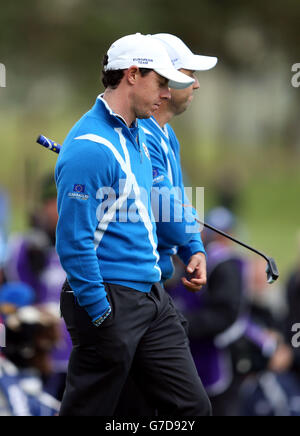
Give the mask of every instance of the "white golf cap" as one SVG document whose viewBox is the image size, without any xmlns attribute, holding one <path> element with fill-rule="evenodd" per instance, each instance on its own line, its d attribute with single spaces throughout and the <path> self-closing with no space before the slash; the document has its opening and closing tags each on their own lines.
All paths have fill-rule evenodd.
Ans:
<svg viewBox="0 0 300 436">
<path fill-rule="evenodd" d="M 169 80 L 169 87 L 177 89 L 183 89 L 189 87 L 195 80 L 178 71 L 173 65 L 166 49 L 162 43 L 159 40 L 153 39 L 151 35 L 144 35 L 137 33 L 138 34 L 129 35 L 121 38 L 112 44 L 107 53 L 108 57 L 108 63 L 105 68 L 105 71 L 126 69 L 132 66 L 136 66 L 140 68 L 145 68 L 152 69 L 160 75 Z"/>
<path fill-rule="evenodd" d="M 218 61 L 216 57 L 196 55 L 190 50 L 182 40 L 174 35 L 162 33 L 153 35 L 153 38 L 162 42 L 167 50 L 171 60 L 174 66 L 177 70 L 181 68 L 194 71 L 202 71 L 209 70 L 215 67 Z"/>
</svg>

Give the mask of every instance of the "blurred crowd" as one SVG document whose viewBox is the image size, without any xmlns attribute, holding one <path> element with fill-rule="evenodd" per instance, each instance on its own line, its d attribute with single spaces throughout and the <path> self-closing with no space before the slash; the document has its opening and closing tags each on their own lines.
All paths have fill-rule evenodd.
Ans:
<svg viewBox="0 0 300 436">
<path fill-rule="evenodd" d="M 248 255 L 247 251 L 239 249 L 237 244 L 210 230 L 204 229 L 202 235 L 206 247 L 208 280 L 205 289 L 198 293 L 187 293 L 180 280 L 184 272 L 182 264 L 175 258 L 177 274 L 166 286 L 181 313 L 186 317 L 189 325 L 190 346 L 199 374 L 212 402 L 214 416 L 300 416 L 300 350 L 292 339 L 294 334 L 292 327 L 300 321 L 300 307 L 297 303 L 300 297 L 300 259 L 285 286 L 278 282 L 271 285 L 267 283 L 266 262 L 262 258 Z M 210 211 L 206 217 L 207 223 L 233 236 L 238 225 L 237 218 L 229 209 L 219 206 Z"/>
<path fill-rule="evenodd" d="M 5 193 L 0 194 L 0 321 L 6 327 L 1 339 L 6 341 L 0 349 L 0 415 L 25 416 L 57 416 L 64 389 L 68 361 L 71 349 L 71 342 L 60 315 L 59 302 L 62 285 L 65 280 L 65 274 L 60 264 L 55 248 L 55 233 L 58 216 L 56 202 L 56 187 L 52 176 L 46 176 L 40 183 L 39 201 L 35 211 L 30 215 L 28 230 L 22 234 L 10 234 L 9 229 L 9 199 Z"/>
<path fill-rule="evenodd" d="M 211 400 L 215 416 L 300 416 L 300 349 L 295 346 L 293 326 L 300 323 L 300 257 L 296 262 L 287 283 L 267 284 L 265 261 L 238 248 L 235 243 L 211 231 L 204 230 L 202 234 L 207 254 L 208 282 L 204 289 L 197 293 L 187 292 L 180 279 L 185 275 L 184 267 L 175 255 L 176 274 L 165 286 L 178 309 L 188 321 L 190 346 L 199 374 Z M 66 373 L 71 344 L 59 311 L 60 292 L 65 276 L 55 250 L 55 231 L 57 222 L 56 191 L 53 177 L 49 176 L 42 180 L 38 206 L 30 218 L 28 230 L 22 234 L 13 234 L 9 231 L 10 215 L 9 198 L 5 192 L 0 191 L 0 328 L 0 416 L 57 416 L 64 389 Z M 234 235 L 241 222 L 228 204 L 211 209 L 205 218 L 208 223 L 230 234 Z"/>
</svg>

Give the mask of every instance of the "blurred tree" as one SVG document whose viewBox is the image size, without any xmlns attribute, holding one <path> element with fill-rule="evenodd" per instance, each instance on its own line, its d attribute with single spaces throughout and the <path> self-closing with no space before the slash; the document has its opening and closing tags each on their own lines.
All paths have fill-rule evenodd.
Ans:
<svg viewBox="0 0 300 436">
<path fill-rule="evenodd" d="M 298 27 L 300 12 L 300 4 L 298 0 L 259 1 L 243 2 L 236 0 L 190 0 L 187 6 L 185 2 L 176 3 L 172 0 L 133 0 L 126 2 L 119 0 L 54 0 L 50 3 L 45 0 L 34 0 L 5 2 L 1 0 L 0 31 L 0 52 L 3 59 L 8 59 L 22 75 L 38 76 L 53 73 L 58 70 L 66 74 L 68 78 L 76 83 L 84 81 L 88 85 L 91 79 L 90 74 L 100 65 L 101 57 L 112 41 L 125 34 L 140 31 L 144 33 L 167 32 L 175 33 L 190 42 L 191 47 L 209 54 L 216 53 L 233 68 L 243 67 L 243 60 L 249 68 L 249 56 L 244 55 L 252 44 L 254 54 L 261 40 L 263 39 L 267 57 L 269 51 L 276 49 L 284 51 L 293 64 L 297 61 L 299 44 Z"/>
</svg>

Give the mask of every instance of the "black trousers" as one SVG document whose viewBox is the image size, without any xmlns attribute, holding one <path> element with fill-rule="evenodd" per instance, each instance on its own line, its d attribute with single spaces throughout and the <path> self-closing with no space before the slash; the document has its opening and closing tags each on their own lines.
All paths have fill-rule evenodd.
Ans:
<svg viewBox="0 0 300 436">
<path fill-rule="evenodd" d="M 61 296 L 61 311 L 72 339 L 73 347 L 69 363 L 66 387 L 61 406 L 60 416 L 113 416 L 115 412 L 122 390 L 126 382 L 129 372 L 149 400 L 155 405 L 159 415 L 172 416 L 211 416 L 211 405 L 200 380 L 189 349 L 187 336 L 177 314 L 171 299 L 160 284 L 155 284 L 150 293 L 144 293 L 118 285 L 105 284 L 107 293 L 113 312 L 98 329 L 93 325 L 85 309 L 78 305 L 73 294 L 68 286 L 64 286 Z"/>
</svg>

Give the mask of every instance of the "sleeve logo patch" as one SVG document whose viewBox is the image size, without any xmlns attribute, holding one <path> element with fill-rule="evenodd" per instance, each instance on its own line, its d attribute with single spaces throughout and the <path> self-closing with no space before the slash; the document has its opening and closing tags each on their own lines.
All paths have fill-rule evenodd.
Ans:
<svg viewBox="0 0 300 436">
<path fill-rule="evenodd" d="M 85 192 L 85 185 L 79 184 L 75 184 L 73 190 L 74 192 L 84 194 Z"/>
<path fill-rule="evenodd" d="M 68 193 L 68 197 L 75 199 L 84 200 L 88 200 L 89 197 L 90 196 L 85 194 L 85 185 L 79 184 L 75 184 L 73 188 L 73 192 Z"/>
</svg>

